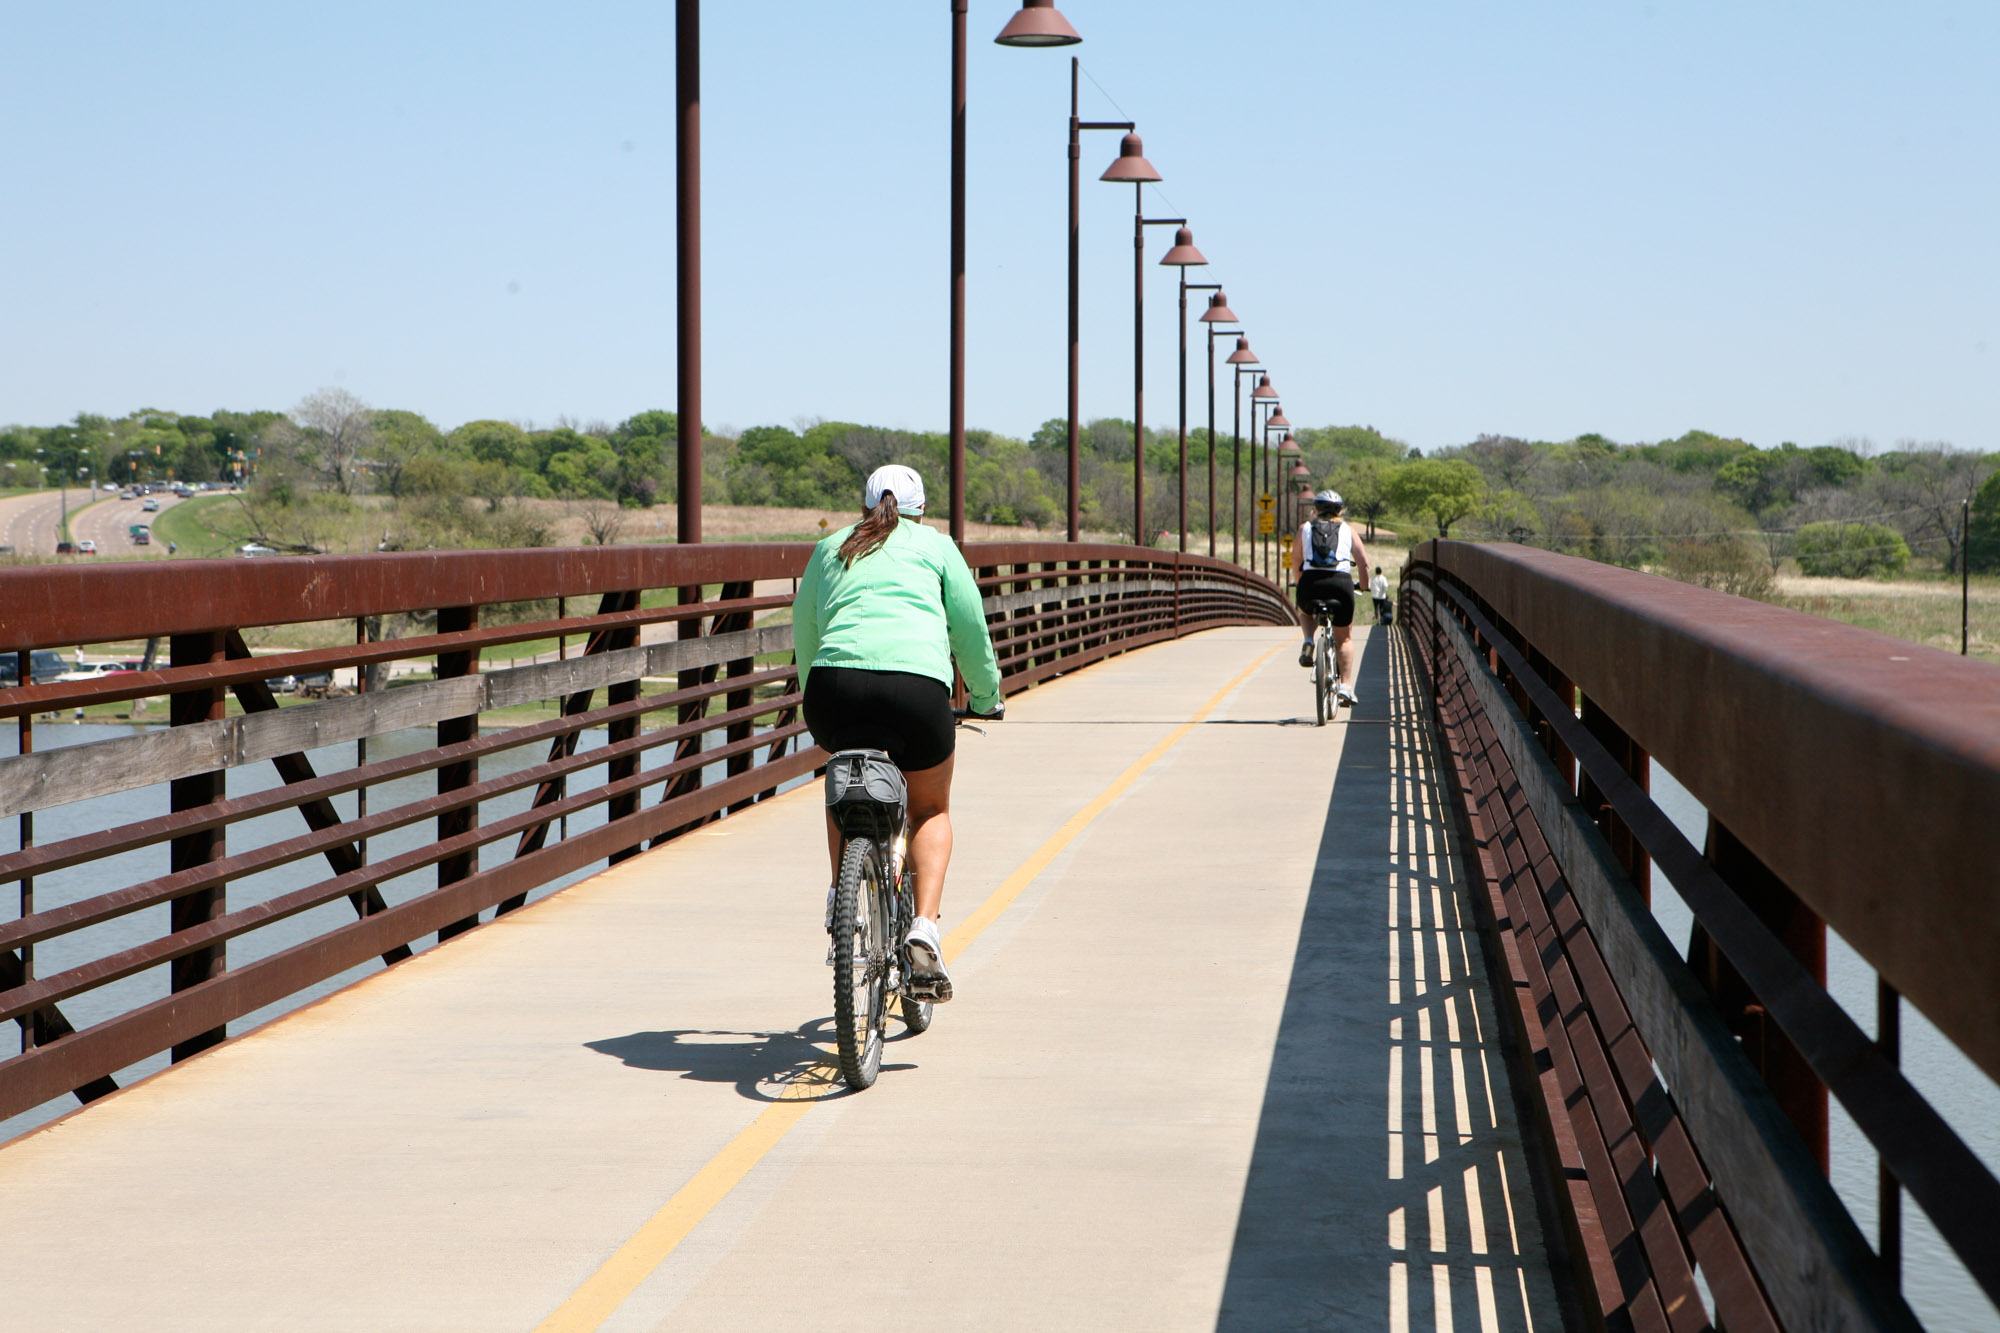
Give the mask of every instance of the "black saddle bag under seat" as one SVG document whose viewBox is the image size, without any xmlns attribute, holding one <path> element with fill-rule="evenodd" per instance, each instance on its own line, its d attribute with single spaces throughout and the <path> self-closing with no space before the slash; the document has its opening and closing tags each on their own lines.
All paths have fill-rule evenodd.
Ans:
<svg viewBox="0 0 2000 1333">
<path fill-rule="evenodd" d="M 904 776 L 884 752 L 873 750 L 848 750 L 835 753 L 828 761 L 825 778 L 826 808 L 844 836 L 867 836 L 886 841 L 900 832 L 907 804 L 907 788 Z"/>
</svg>

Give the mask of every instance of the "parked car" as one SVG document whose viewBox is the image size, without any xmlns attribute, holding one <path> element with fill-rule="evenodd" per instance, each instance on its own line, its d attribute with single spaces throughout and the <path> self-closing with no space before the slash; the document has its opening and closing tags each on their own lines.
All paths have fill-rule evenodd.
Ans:
<svg viewBox="0 0 2000 1333">
<path fill-rule="evenodd" d="M 103 676 L 125 672 L 130 669 L 122 661 L 74 662 L 58 679 L 65 681 L 76 681 L 96 679 Z"/>
<path fill-rule="evenodd" d="M 56 650 L 32 650 L 30 657 L 31 683 L 40 684 L 60 679 L 70 670 L 71 664 L 65 661 Z M 0 687 L 11 687 L 18 682 L 18 656 L 13 653 L 0 654 Z"/>
<path fill-rule="evenodd" d="M 300 673 L 295 676 L 296 692 L 305 698 L 320 699 L 327 698 L 333 688 L 333 677 L 330 671 Z"/>
<path fill-rule="evenodd" d="M 236 550 L 236 554 L 243 556 L 257 556 L 277 554 L 276 549 L 254 541 L 240 545 Z"/>
<path fill-rule="evenodd" d="M 77 550 L 75 542 L 70 541 L 58 541 L 55 548 L 55 554 L 75 554 Z"/>
<path fill-rule="evenodd" d="M 141 504 L 142 511 L 149 512 L 159 511 L 160 505 L 158 500 L 148 495 Z"/>
<path fill-rule="evenodd" d="M 96 543 L 90 539 L 83 539 L 75 543 L 78 554 L 96 554 L 98 550 Z"/>
<path fill-rule="evenodd" d="M 287 694 L 295 692 L 298 687 L 297 677 L 289 675 L 267 678 L 264 684 L 275 694 Z"/>
</svg>

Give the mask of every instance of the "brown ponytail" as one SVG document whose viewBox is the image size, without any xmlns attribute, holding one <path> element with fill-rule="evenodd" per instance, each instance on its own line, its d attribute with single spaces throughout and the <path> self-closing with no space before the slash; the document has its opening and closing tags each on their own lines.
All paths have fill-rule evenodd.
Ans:
<svg viewBox="0 0 2000 1333">
<path fill-rule="evenodd" d="M 899 524 L 900 519 L 898 502 L 893 492 L 886 489 L 873 511 L 867 511 L 839 549 L 838 555 L 845 567 L 850 568 L 855 560 L 866 557 L 880 548 Z"/>
</svg>

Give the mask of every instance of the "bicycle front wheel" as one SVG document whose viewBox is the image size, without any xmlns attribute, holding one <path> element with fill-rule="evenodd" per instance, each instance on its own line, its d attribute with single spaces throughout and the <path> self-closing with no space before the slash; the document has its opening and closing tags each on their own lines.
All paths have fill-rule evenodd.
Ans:
<svg viewBox="0 0 2000 1333">
<path fill-rule="evenodd" d="M 1314 675 L 1316 714 L 1316 724 L 1322 726 L 1327 723 L 1329 711 L 1329 660 L 1330 656 L 1329 636 L 1322 627 L 1315 635 Z"/>
<path fill-rule="evenodd" d="M 891 958 L 889 894 L 878 848 L 870 838 L 854 837 L 846 843 L 836 886 L 833 916 L 835 1021 L 839 1063 L 844 1081 L 857 1091 L 870 1087 L 879 1073 L 887 1014 L 887 984 Z"/>
</svg>

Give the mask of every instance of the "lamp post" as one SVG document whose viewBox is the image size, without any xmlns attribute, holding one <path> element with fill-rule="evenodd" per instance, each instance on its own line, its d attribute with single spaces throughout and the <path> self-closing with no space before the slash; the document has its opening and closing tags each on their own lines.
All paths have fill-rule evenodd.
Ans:
<svg viewBox="0 0 2000 1333">
<path fill-rule="evenodd" d="M 1252 392 L 1252 444 L 1256 451 L 1253 457 L 1253 476 L 1258 487 L 1258 501 L 1260 514 L 1265 512 L 1264 506 L 1271 505 L 1271 511 L 1275 516 L 1275 503 L 1266 466 L 1266 440 L 1261 423 L 1257 419 L 1256 410 L 1260 404 L 1273 410 L 1279 406 L 1279 395 L 1271 383 L 1269 373 L 1259 374 L 1258 382 Z M 1260 521 L 1253 550 L 1253 567 L 1265 573 L 1267 545 Z"/>
<path fill-rule="evenodd" d="M 699 0 L 677 0 L 676 23 L 677 441 L 677 542 L 702 542 L 702 399 L 700 222 L 700 121 Z M 700 588 L 681 588 L 678 599 L 683 603 L 700 600 Z M 699 623 L 683 621 L 683 630 Z"/>
<path fill-rule="evenodd" d="M 1148 219 L 1144 217 L 1143 186 L 1163 179 L 1144 156 L 1142 141 L 1136 133 L 1127 133 L 1121 141 L 1120 155 L 1100 177 L 1101 181 L 1135 184 L 1135 297 L 1134 374 L 1135 413 L 1134 430 L 1134 544 L 1146 545 L 1144 510 L 1144 444 L 1143 334 L 1144 228 L 1148 225 L 1183 225 L 1186 219 Z"/>
<path fill-rule="evenodd" d="M 1079 504 L 1079 405 L 1080 383 L 1079 356 L 1080 327 L 1079 298 L 1080 274 L 1080 166 L 1081 132 L 1085 130 L 1115 130 L 1128 133 L 1136 129 L 1133 122 L 1082 122 L 1079 117 L 1078 84 L 1078 61 L 1071 58 L 1071 102 L 1069 122 L 1068 164 L 1069 197 L 1067 299 L 1068 330 L 1067 467 L 1068 492 L 1067 541 L 1076 542 L 1080 533 Z"/>
<path fill-rule="evenodd" d="M 967 49 L 966 27 L 969 0 L 951 0 L 953 37 L 950 221 L 951 278 L 950 283 L 949 450 L 950 534 L 955 543 L 963 544 L 965 537 L 965 427 L 964 398 L 965 314 L 965 216 Z M 1054 6 L 1053 0 L 1023 0 L 1022 6 L 994 39 L 999 46 L 1042 47 L 1077 44 L 1082 38 Z"/>
<path fill-rule="evenodd" d="M 1269 569 L 1273 577 L 1277 577 L 1279 552 L 1276 542 L 1278 531 L 1276 519 L 1282 508 L 1277 502 L 1283 491 L 1284 478 L 1279 469 L 1281 459 L 1269 444 L 1272 430 L 1288 430 L 1290 426 L 1280 405 L 1275 408 L 1264 422 L 1264 434 L 1266 475 L 1269 483 L 1267 493 L 1272 497 L 1274 520 L 1273 543 L 1270 549 Z"/>
<path fill-rule="evenodd" d="M 1232 562 L 1240 564 L 1241 517 L 1240 512 L 1240 482 L 1242 433 L 1241 422 L 1241 383 L 1243 375 L 1255 367 L 1258 361 L 1250 348 L 1246 336 L 1238 336 L 1236 349 L 1225 359 L 1233 371 L 1232 394 L 1233 419 L 1232 506 Z"/>
<path fill-rule="evenodd" d="M 1214 343 L 1217 334 L 1236 332 L 1221 326 L 1239 322 L 1228 307 L 1220 284 L 1188 284 L 1188 290 L 1209 290 L 1213 293 L 1209 299 L 1208 307 L 1197 320 L 1207 325 L 1208 379 L 1208 420 L 1207 424 L 1208 474 L 1209 555 L 1212 559 L 1216 554 L 1215 455 L 1215 372 Z"/>
<path fill-rule="evenodd" d="M 1186 427 L 1187 329 L 1187 292 L 1186 267 L 1207 265 L 1207 260 L 1193 244 L 1191 230 L 1184 226 L 1177 230 L 1174 244 L 1159 263 L 1177 268 L 1179 280 L 1179 331 L 1178 498 L 1178 550 L 1184 554 L 1187 549 L 1187 500 L 1186 493 L 1187 451 Z"/>
</svg>

